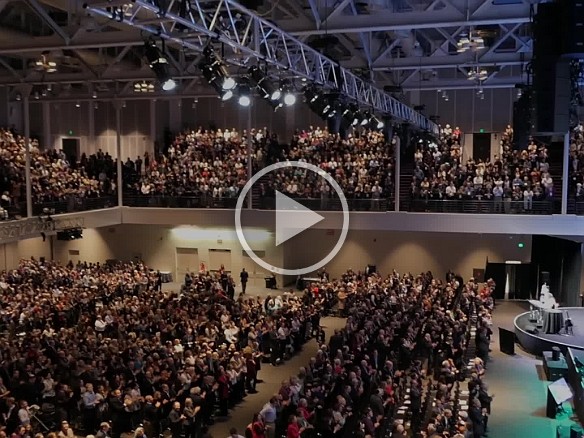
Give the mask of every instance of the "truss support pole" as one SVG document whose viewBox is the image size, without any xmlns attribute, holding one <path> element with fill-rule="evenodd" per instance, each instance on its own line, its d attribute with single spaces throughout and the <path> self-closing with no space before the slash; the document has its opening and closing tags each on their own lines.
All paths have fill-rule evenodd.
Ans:
<svg viewBox="0 0 584 438">
<path fill-rule="evenodd" d="M 116 117 L 116 151 L 117 159 L 116 163 L 117 167 L 116 171 L 117 175 L 117 194 L 118 206 L 121 207 L 123 206 L 123 185 L 122 164 L 121 141 L 121 115 L 122 103 L 118 100 L 114 101 L 114 105 Z"/>
<path fill-rule="evenodd" d="M 247 145 L 247 168 L 248 180 L 252 179 L 253 173 L 253 148 L 252 129 L 252 125 L 251 108 L 247 108 L 247 140 L 246 138 Z M 248 202 L 248 208 L 252 210 L 253 204 L 253 198 L 252 194 L 253 190 L 249 190 L 247 202 Z"/>
<path fill-rule="evenodd" d="M 30 129 L 29 96 L 25 96 L 22 101 L 23 103 L 23 114 L 25 145 L 25 173 L 26 195 L 26 214 L 28 218 L 33 218 L 32 193 L 31 168 L 30 139 Z"/>
<path fill-rule="evenodd" d="M 395 162 L 394 177 L 395 181 L 394 186 L 394 211 L 399 213 L 400 209 L 400 188 L 401 166 L 401 140 L 399 136 L 396 136 L 396 141 L 394 149 Z M 394 139 L 386 139 L 390 142 Z"/>
<path fill-rule="evenodd" d="M 563 163 L 562 174 L 562 187 L 561 210 L 561 214 L 567 214 L 568 194 L 568 178 L 569 164 L 570 142 L 570 134 L 569 132 L 564 135 Z"/>
</svg>

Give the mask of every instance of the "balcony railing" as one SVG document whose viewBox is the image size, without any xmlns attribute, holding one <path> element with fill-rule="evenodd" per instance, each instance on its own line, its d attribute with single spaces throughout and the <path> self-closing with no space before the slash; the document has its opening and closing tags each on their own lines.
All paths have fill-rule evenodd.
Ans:
<svg viewBox="0 0 584 438">
<path fill-rule="evenodd" d="M 488 200 L 467 200 L 463 199 L 457 200 L 415 199 L 410 202 L 410 207 L 409 211 L 414 212 L 458 213 L 477 214 L 513 214 L 536 215 L 550 215 L 554 213 L 555 205 L 553 200 L 537 201 L 533 201 L 530 205 L 522 201 L 514 201 L 507 199 L 502 201 Z"/>
<path fill-rule="evenodd" d="M 178 208 L 219 208 L 234 209 L 237 202 L 237 198 L 226 197 L 218 198 L 210 196 L 171 196 L 129 195 L 124 195 L 123 202 L 124 206 L 137 207 Z M 393 204 L 390 200 L 384 199 L 347 199 L 347 203 L 351 211 L 370 211 L 375 212 L 393 210 Z M 339 199 L 303 198 L 294 198 L 295 201 L 308 208 L 313 210 L 328 211 L 341 211 L 342 207 Z M 253 201 L 254 208 L 266 210 L 271 210 L 275 209 L 275 198 L 271 197 L 259 197 Z M 247 203 L 244 203 L 244 207 L 247 207 Z"/>
<path fill-rule="evenodd" d="M 238 198 L 224 197 L 200 196 L 169 196 L 157 195 L 153 196 L 147 195 L 124 195 L 123 200 L 123 205 L 131 207 L 169 208 L 216 208 L 235 209 Z M 244 203 L 246 207 L 248 203 Z"/>
<path fill-rule="evenodd" d="M 37 216 L 43 213 L 44 208 L 54 210 L 54 214 L 61 214 L 108 208 L 117 206 L 117 196 L 105 196 L 93 198 L 83 198 L 71 196 L 66 199 L 55 201 L 33 203 L 33 215 Z"/>
</svg>

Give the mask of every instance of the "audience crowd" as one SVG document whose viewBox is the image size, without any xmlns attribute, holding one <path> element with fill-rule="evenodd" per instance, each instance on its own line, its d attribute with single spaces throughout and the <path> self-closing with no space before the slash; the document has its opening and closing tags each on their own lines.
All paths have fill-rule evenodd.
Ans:
<svg viewBox="0 0 584 438">
<path fill-rule="evenodd" d="M 41 150 L 37 140 L 32 139 L 30 143 L 31 178 L 33 203 L 44 203 L 58 201 L 66 201 L 73 199 L 78 203 L 84 199 L 110 195 L 115 192 L 115 163 L 111 156 L 100 151 L 96 154 L 89 156 L 83 154 L 80 158 L 71 160 L 60 150 Z M 2 194 L 0 198 L 0 219 L 7 219 L 9 210 L 13 208 L 19 212 L 19 206 L 25 204 L 26 195 L 25 176 L 26 154 L 25 138 L 8 130 L 0 129 L 0 190 Z"/>
<path fill-rule="evenodd" d="M 277 365 L 298 350 L 319 326 L 320 310 L 325 307 L 326 295 L 311 301 L 286 294 L 282 297 L 254 298 L 243 294 L 236 300 L 232 300 L 233 280 L 223 271 L 216 273 L 202 272 L 189 274 L 180 293 L 162 291 L 161 274 L 147 269 L 142 263 L 71 264 L 64 266 L 45 261 L 23 260 L 16 269 L 3 273 L 0 278 L 0 312 L 3 336 L 0 340 L 0 418 L 5 435 L 22 438 L 59 427 L 66 434 L 73 428 L 76 434 L 117 437 L 142 425 L 141 433 L 154 438 L 167 429 L 175 435 L 200 436 L 205 427 L 213 423 L 216 407 L 222 416 L 249 392 L 254 392 L 263 356 Z"/>
<path fill-rule="evenodd" d="M 323 343 L 307 365 L 299 370 L 299 374 L 283 381 L 280 389 L 251 420 L 246 430 L 246 437 L 346 437 L 353 436 L 382 438 L 391 432 L 393 437 L 481 437 L 486 434 L 492 396 L 483 380 L 490 342 L 490 313 L 493 307 L 491 293 L 494 285 L 491 281 L 482 288 L 472 279 L 464 285 L 451 274 L 444 282 L 427 273 L 416 277 L 394 273 L 385 278 L 377 274 L 367 275 L 350 271 L 340 279 L 311 288 L 316 296 L 328 291 L 337 295 L 339 312 L 347 318 L 346 327 L 332 335 L 328 344 Z M 468 354 L 476 350 L 477 358 Z M 468 389 L 461 389 L 464 381 Z"/>
<path fill-rule="evenodd" d="M 140 157 L 134 162 L 128 159 L 127 165 L 134 171 L 135 177 L 129 188 L 132 193 L 150 196 L 186 196 L 200 198 L 203 206 L 218 206 L 222 200 L 236 198 L 247 180 L 248 167 L 247 158 L 247 132 L 239 133 L 235 130 L 209 131 L 200 129 L 178 135 L 162 156 L 145 164 L 143 172 Z M 348 199 L 371 200 L 371 204 L 378 208 L 381 200 L 393 196 L 393 149 L 380 132 L 366 131 L 359 136 L 350 136 L 346 140 L 321 128 L 311 128 L 307 131 L 297 131 L 289 145 L 280 144 L 277 137 L 265 130 L 251 130 L 253 168 L 254 172 L 268 165 L 279 162 L 300 161 L 312 164 L 331 175 L 343 190 Z M 333 189 L 313 172 L 291 167 L 267 175 L 261 182 L 260 195 L 265 198 L 274 198 L 276 190 L 296 198 L 320 199 L 322 205 L 335 196 Z"/>
<path fill-rule="evenodd" d="M 584 126 L 579 122 L 571 131 L 569 166 L 569 182 L 570 180 L 569 191 L 570 195 L 574 197 L 579 202 L 584 201 Z"/>
<path fill-rule="evenodd" d="M 551 200 L 554 196 L 554 188 L 553 179 L 549 172 L 548 153 L 547 146 L 537 143 L 532 138 L 526 150 L 516 150 L 512 148 L 513 130 L 509 125 L 501 138 L 501 151 L 491 160 L 474 160 L 471 156 L 464 161 L 461 146 L 461 132 L 459 128 L 452 129 L 450 125 L 446 125 L 441 131 L 438 142 L 427 142 L 422 140 L 416 145 L 413 176 L 411 186 L 412 199 L 433 200 L 484 200 L 493 201 L 496 213 L 506 211 L 512 200 L 515 207 L 519 206 L 526 211 L 533 210 L 533 202 Z"/>
</svg>

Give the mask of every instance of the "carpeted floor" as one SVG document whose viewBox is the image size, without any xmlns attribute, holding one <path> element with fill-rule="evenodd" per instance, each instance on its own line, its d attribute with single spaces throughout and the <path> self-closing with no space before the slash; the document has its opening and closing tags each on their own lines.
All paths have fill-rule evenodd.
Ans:
<svg viewBox="0 0 584 438">
<path fill-rule="evenodd" d="M 556 430 L 558 426 L 563 428 L 562 438 L 569 436 L 569 426 L 574 423 L 568 406 L 568 414 L 553 420 L 545 416 L 547 382 L 543 373 L 541 360 L 523 351 L 517 345 L 515 357 L 500 353 L 498 341 L 498 326 L 513 330 L 513 319 L 519 314 L 529 309 L 527 303 L 512 301 L 500 301 L 493 316 L 493 338 L 491 359 L 488 365 L 486 380 L 489 386 L 489 391 L 495 395 L 492 405 L 492 411 L 489 421 L 489 438 L 513 438 L 518 437 L 541 438 L 556 438 Z M 219 421 L 208 430 L 212 438 L 227 438 L 231 427 L 237 428 L 239 434 L 243 435 L 246 426 L 254 413 L 259 411 L 273 393 L 277 391 L 282 380 L 297 373 L 299 368 L 305 365 L 318 348 L 315 341 L 308 342 L 302 352 L 289 361 L 277 367 L 269 365 L 264 366 L 259 377 L 265 382 L 258 385 L 258 393 L 247 396 L 243 402 L 230 412 L 230 416 L 224 421 Z M 330 317 L 322 319 L 322 324 L 326 327 L 327 339 L 335 328 L 340 328 L 345 325 L 343 319 Z M 268 290 L 254 287 L 250 294 L 257 295 L 278 294 L 282 292 Z"/>
<path fill-rule="evenodd" d="M 549 383 L 545 379 L 541 360 L 525 352 L 516 344 L 516 356 L 509 356 L 500 352 L 498 341 L 498 326 L 512 330 L 514 317 L 519 314 L 528 310 L 528 304 L 521 302 L 503 301 L 498 304 L 493 316 L 493 338 L 491 360 L 488 365 L 486 379 L 489 385 L 489 391 L 495 395 L 492 405 L 492 411 L 489 421 L 489 438 L 511 438 L 518 437 L 541 438 L 556 438 L 556 427 L 562 426 L 565 430 L 569 430 L 569 426 L 574 423 L 568 414 L 554 420 L 547 418 L 545 413 L 546 403 L 546 391 Z"/>
<path fill-rule="evenodd" d="M 279 390 L 282 380 L 286 379 L 298 373 L 299 368 L 308 364 L 310 358 L 314 355 L 318 348 L 316 341 L 312 340 L 306 344 L 301 352 L 288 361 L 281 365 L 274 367 L 268 364 L 263 365 L 258 377 L 265 382 L 257 385 L 258 394 L 249 394 L 243 402 L 230 412 L 230 415 L 227 420 L 218 422 L 209 429 L 209 432 L 213 438 L 228 438 L 230 428 L 235 427 L 240 435 L 244 435 L 245 428 L 249 423 L 254 413 L 259 412 L 263 406 L 273 394 Z M 321 319 L 321 324 L 324 328 L 327 335 L 327 342 L 334 329 L 339 329 L 345 326 L 345 320 L 340 318 L 329 317 Z"/>
</svg>

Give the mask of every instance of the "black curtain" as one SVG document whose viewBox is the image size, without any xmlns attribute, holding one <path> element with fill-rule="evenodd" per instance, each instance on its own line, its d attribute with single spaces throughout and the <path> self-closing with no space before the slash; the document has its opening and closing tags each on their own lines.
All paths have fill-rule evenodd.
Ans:
<svg viewBox="0 0 584 438">
<path fill-rule="evenodd" d="M 554 296 L 561 306 L 579 306 L 580 282 L 580 272 L 582 264 L 581 247 L 581 243 L 559 238 L 548 236 L 534 235 L 532 239 L 532 264 L 539 267 L 539 272 L 549 271 L 550 275 L 550 291 Z M 535 274 L 533 279 L 537 280 Z M 539 290 L 536 295 L 539 297 Z"/>
<path fill-rule="evenodd" d="M 505 294 L 506 270 L 506 263 L 494 263 L 488 262 L 486 267 L 485 274 L 485 281 L 492 278 L 495 282 L 495 291 L 494 295 L 495 299 L 503 299 Z"/>
<path fill-rule="evenodd" d="M 532 290 L 533 292 L 536 287 L 536 279 L 533 274 L 533 266 L 530 264 L 522 264 L 520 265 L 515 265 L 515 299 L 531 299 Z"/>
</svg>

